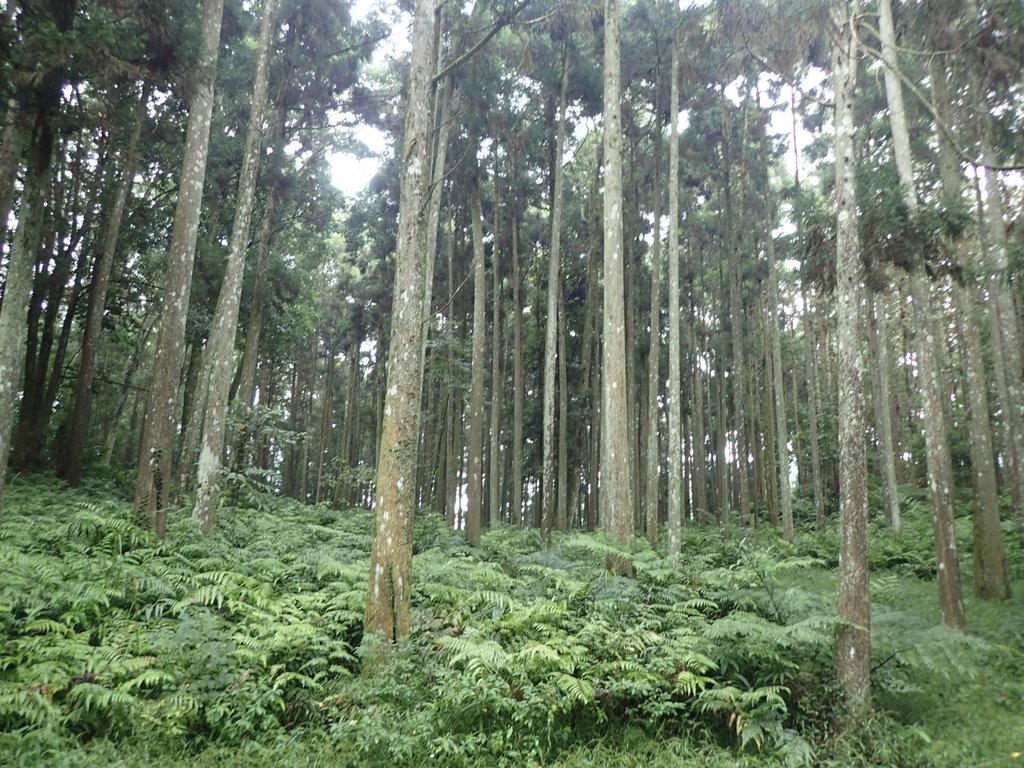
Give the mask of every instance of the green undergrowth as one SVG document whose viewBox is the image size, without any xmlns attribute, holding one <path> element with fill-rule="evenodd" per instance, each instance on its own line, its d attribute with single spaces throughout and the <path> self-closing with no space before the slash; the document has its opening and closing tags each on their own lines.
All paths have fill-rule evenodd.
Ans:
<svg viewBox="0 0 1024 768">
<path fill-rule="evenodd" d="M 205 540 L 182 512 L 173 517 L 165 541 L 139 531 L 127 505 L 101 489 L 74 493 L 47 479 L 18 477 L 10 486 L 0 533 L 0 751 L 15 765 L 372 766 L 870 766 L 1010 765 L 1012 752 L 1024 750 L 1024 614 L 1020 597 L 998 604 L 967 603 L 971 632 L 957 633 L 938 627 L 935 588 L 924 570 L 919 529 L 928 522 L 922 510 L 911 508 L 903 537 L 873 528 L 873 653 L 877 714 L 850 724 L 841 718 L 833 659 L 836 548 L 830 533 L 804 533 L 787 545 L 770 530 L 687 529 L 679 564 L 638 540 L 626 549 L 597 534 L 557 535 L 547 549 L 533 533 L 498 527 L 474 550 L 437 515 L 420 515 L 415 535 L 413 635 L 372 675 L 360 675 L 360 648 L 372 519 L 368 511 L 337 511 L 264 496 L 257 509 L 223 508 L 215 534 Z M 629 558 L 635 578 L 614 577 L 603 566 L 609 557 Z M 1008 548 L 1023 546 L 1019 534 L 1009 530 Z M 1015 576 L 1021 577 L 1020 557 L 1012 555 Z"/>
</svg>

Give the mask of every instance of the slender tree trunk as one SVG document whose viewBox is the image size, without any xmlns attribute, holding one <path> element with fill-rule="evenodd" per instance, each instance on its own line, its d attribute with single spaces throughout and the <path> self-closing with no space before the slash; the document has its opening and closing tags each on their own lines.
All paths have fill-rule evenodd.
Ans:
<svg viewBox="0 0 1024 768">
<path fill-rule="evenodd" d="M 492 340 L 491 348 L 492 360 L 491 375 L 490 431 L 489 467 L 487 480 L 489 493 L 488 514 L 488 522 L 501 520 L 500 474 L 501 421 L 500 417 L 503 400 L 503 376 L 501 362 L 501 276 L 499 260 L 499 235 L 500 229 L 499 212 L 500 208 L 498 191 L 499 185 L 497 158 L 495 159 L 494 242 L 492 254 Z"/>
<path fill-rule="evenodd" d="M 930 290 L 924 268 L 923 253 L 914 254 L 909 276 L 916 331 L 919 379 L 923 397 L 924 425 L 929 481 L 933 505 L 938 582 L 944 623 L 951 627 L 962 628 L 966 626 L 953 521 L 952 486 L 953 480 L 947 425 L 943 407 L 944 396 L 939 361 L 940 339 L 936 335 L 930 300 Z M 883 53 L 886 59 L 885 80 L 895 158 L 904 203 L 912 216 L 917 212 L 917 199 L 913 176 L 908 131 L 902 97 L 902 87 L 897 72 L 895 37 L 890 0 L 880 0 L 880 29 Z"/>
<path fill-rule="evenodd" d="M 277 0 L 264 0 L 257 66 L 254 81 L 254 90 L 236 202 L 236 207 L 226 269 L 211 327 L 206 356 L 209 366 L 208 388 L 203 419 L 203 434 L 197 474 L 197 490 L 192 515 L 206 535 L 212 530 L 225 441 L 229 391 L 234 364 L 234 350 L 246 254 L 249 245 L 253 204 L 262 148 L 271 51 L 277 18 Z"/>
<path fill-rule="evenodd" d="M 964 368 L 966 373 L 967 394 L 966 398 L 969 415 L 971 459 L 975 494 L 973 509 L 974 537 L 974 588 L 977 595 L 986 599 L 1003 599 L 1009 597 L 1010 585 L 1000 522 L 993 444 L 983 350 L 979 327 L 982 297 L 976 285 L 954 279 L 954 303 L 959 313 L 958 325 L 965 350 Z M 952 207 L 960 204 L 962 180 L 955 151 L 941 131 L 937 131 L 937 136 L 943 196 L 947 205 Z M 930 66 L 933 93 L 939 114 L 949 125 L 950 101 L 944 67 L 938 59 L 932 59 Z M 956 242 L 959 259 L 962 263 L 966 256 L 965 242 Z M 973 270 L 967 268 L 963 274 L 971 275 Z"/>
<path fill-rule="evenodd" d="M 684 492 L 682 470 L 682 401 L 680 291 L 679 274 L 680 246 L 679 223 L 679 140 L 678 117 L 680 109 L 678 45 L 673 44 L 670 77 L 670 106 L 668 211 L 669 227 L 666 255 L 668 263 L 668 317 L 669 323 L 668 344 L 669 380 L 668 479 L 668 554 L 674 559 L 680 555 L 683 496 Z"/>
<path fill-rule="evenodd" d="M 479 178 L 473 180 L 470 204 L 470 211 L 473 242 L 473 279 L 474 286 L 471 375 L 468 447 L 469 474 L 467 492 L 466 537 L 472 545 L 479 546 L 481 541 L 483 494 L 483 434 L 485 413 L 484 398 L 484 373 L 486 346 L 486 280 L 482 217 L 479 183 Z"/>
<path fill-rule="evenodd" d="M 518 239 L 518 222 L 514 213 L 511 234 L 512 238 L 513 346 L 513 429 L 512 482 L 512 522 L 518 526 L 526 525 L 523 507 L 523 420 L 525 391 L 524 378 L 522 305 L 520 296 L 522 278 Z"/>
<path fill-rule="evenodd" d="M 137 513 L 148 515 L 150 524 L 158 536 L 164 536 L 170 489 L 174 483 L 172 462 L 177 421 L 177 392 L 185 350 L 185 331 L 206 169 L 224 0 L 204 0 L 201 24 L 202 38 L 190 110 L 179 192 L 165 278 L 164 302 L 159 326 L 140 445 L 134 507 Z"/>
<path fill-rule="evenodd" d="M 647 440 L 646 448 L 645 519 L 646 537 L 653 547 L 658 541 L 659 525 L 660 470 L 661 466 L 659 424 L 660 420 L 659 397 L 660 392 L 661 322 L 662 248 L 662 196 L 661 145 L 659 140 L 655 138 L 654 151 L 653 221 L 654 225 L 653 240 L 650 253 L 651 266 L 648 361 L 646 432 Z M 660 103 L 656 107 L 656 114 L 661 114 Z M 660 81 L 660 65 L 657 76 Z"/>
<path fill-rule="evenodd" d="M 853 106 L 857 69 L 857 45 L 855 3 L 846 1 L 834 4 L 833 17 L 840 35 L 833 41 L 832 72 L 835 97 L 837 228 L 837 288 L 839 355 L 839 431 L 840 495 L 839 625 L 836 645 L 838 675 L 850 710 L 857 713 L 870 705 L 870 609 L 868 555 L 866 457 L 864 438 L 863 356 L 861 351 L 864 269 L 861 257 L 857 221 Z"/>
<path fill-rule="evenodd" d="M 568 509 L 568 444 L 569 422 L 567 364 L 568 353 L 567 344 L 566 311 L 563 291 L 559 291 L 558 307 L 559 325 L 558 331 L 559 345 L 558 353 L 559 357 L 558 375 L 559 406 L 558 429 L 558 481 L 556 527 L 562 531 L 568 531 L 570 523 Z"/>
<path fill-rule="evenodd" d="M 601 510 L 602 524 L 622 543 L 633 534 L 634 514 L 634 497 L 629 461 L 629 414 L 627 404 L 627 367 L 624 293 L 623 244 L 623 209 L 620 44 L 619 0 L 605 0 L 604 53 L 604 279 L 602 358 Z M 617 573 L 630 573 L 631 567 L 627 561 L 617 560 L 609 564 Z"/>
<path fill-rule="evenodd" d="M 44 203 L 50 179 L 51 158 L 55 137 L 49 106 L 44 104 L 38 110 L 28 151 L 28 163 L 22 196 L 18 226 L 9 255 L 3 302 L 0 306 L 0 512 L 2 512 L 6 473 L 18 407 L 18 394 L 22 384 L 25 365 L 26 339 L 26 321 L 33 281 L 33 271 L 40 242 L 45 211 Z"/>
<path fill-rule="evenodd" d="M 87 316 L 79 358 L 79 366 L 74 403 L 68 422 L 65 441 L 58 453 L 58 475 L 72 487 L 79 487 L 82 477 L 82 460 L 92 407 L 92 391 L 102 320 L 124 212 L 129 197 L 138 157 L 138 145 L 145 116 L 144 108 L 147 89 L 143 89 L 135 110 L 135 115 L 113 201 L 107 218 L 102 244 L 94 265 L 92 281 L 89 289 Z"/>
<path fill-rule="evenodd" d="M 558 313 L 560 286 L 560 259 L 563 171 L 567 93 L 569 80 L 566 50 L 563 45 L 561 60 L 561 75 L 552 164 L 553 173 L 550 227 L 550 250 L 547 280 L 547 305 L 543 378 L 542 499 L 541 532 L 546 541 L 556 523 L 558 491 L 556 469 L 556 380 L 558 359 Z"/>
<path fill-rule="evenodd" d="M 987 88 L 980 65 L 976 63 L 969 68 L 970 94 L 974 109 L 968 120 L 976 126 L 983 164 L 980 169 L 985 192 L 981 213 L 982 223 L 986 231 L 988 250 L 988 289 L 991 296 L 992 352 L 997 370 L 1001 370 L 1004 378 L 1000 390 L 1000 403 L 1003 415 L 1005 440 L 1009 463 L 1007 479 L 1018 521 L 1024 525 L 1024 366 L 1020 322 L 1014 303 L 1014 286 L 1011 282 L 1005 204 L 999 179 L 993 167 L 999 165 L 995 149 L 994 122 L 987 101 Z M 971 28 L 986 23 L 975 0 L 965 0 L 965 8 Z"/>
<path fill-rule="evenodd" d="M 410 631 L 412 532 L 416 489 L 413 477 L 408 476 L 416 461 L 419 431 L 422 371 L 424 267 L 421 252 L 429 223 L 428 206 L 431 152 L 431 80 L 435 65 L 434 28 L 435 0 L 416 0 L 414 7 L 411 71 L 404 137 L 397 256 L 387 382 L 376 485 L 375 523 L 365 620 L 365 636 L 379 635 L 385 642 L 404 638 Z M 371 668 L 380 654 L 365 657 Z"/>
<path fill-rule="evenodd" d="M 884 304 L 881 296 L 875 292 L 871 300 L 871 318 L 869 324 L 870 339 L 874 363 L 872 374 L 875 418 L 878 437 L 877 448 L 885 498 L 885 513 L 888 522 L 896 533 L 901 532 L 901 514 L 899 505 L 895 467 L 895 452 L 893 440 L 889 374 L 890 368 L 887 327 Z"/>
</svg>

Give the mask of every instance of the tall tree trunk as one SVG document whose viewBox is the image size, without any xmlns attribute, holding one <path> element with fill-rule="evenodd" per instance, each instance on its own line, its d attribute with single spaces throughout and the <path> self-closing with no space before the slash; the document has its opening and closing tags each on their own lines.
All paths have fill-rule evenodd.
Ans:
<svg viewBox="0 0 1024 768">
<path fill-rule="evenodd" d="M 653 221 L 654 229 L 650 255 L 650 294 L 647 395 L 646 436 L 645 522 L 646 536 L 653 547 L 657 542 L 659 531 L 660 472 L 661 464 L 660 449 L 659 410 L 661 341 L 662 335 L 661 322 L 662 248 L 662 167 L 661 162 L 662 152 L 660 140 L 655 138 L 654 149 Z M 655 105 L 656 114 L 661 114 L 660 104 Z M 655 79 L 660 80 L 660 65 Z M 660 121 L 657 125 L 660 133 Z"/>
<path fill-rule="evenodd" d="M 492 340 L 491 349 L 492 359 L 490 396 L 490 432 L 489 466 L 487 477 L 489 496 L 487 522 L 501 520 L 500 474 L 501 421 L 500 417 L 503 400 L 503 378 L 501 362 L 501 276 L 499 260 L 499 234 L 500 230 L 499 211 L 499 183 L 497 157 L 495 157 L 494 231 L 492 257 Z"/>
<path fill-rule="evenodd" d="M 520 298 L 522 277 L 518 238 L 518 220 L 514 210 L 511 232 L 512 240 L 513 344 L 513 417 L 512 492 L 512 523 L 518 526 L 524 526 L 526 520 L 523 509 L 523 421 L 525 390 L 524 379 L 522 303 Z"/>
<path fill-rule="evenodd" d="M 765 166 L 764 170 L 766 219 L 765 236 L 768 265 L 768 303 L 767 330 L 770 347 L 769 360 L 771 364 L 772 390 L 774 397 L 775 432 L 777 473 L 784 540 L 791 541 L 794 534 L 794 525 L 790 477 L 790 465 L 784 381 L 781 348 L 781 321 L 777 314 L 782 311 L 779 296 L 779 276 L 776 261 L 774 238 L 775 202 L 770 182 L 767 134 L 762 134 L 761 149 Z M 758 94 L 758 107 L 760 110 L 760 98 Z"/>
<path fill-rule="evenodd" d="M 482 214 L 479 177 L 472 181 L 470 210 L 473 245 L 473 279 L 474 284 L 471 373 L 468 448 L 469 475 L 467 493 L 466 537 L 472 545 L 479 546 L 481 541 L 483 494 L 483 436 L 485 409 L 484 402 L 484 374 L 486 343 L 486 280 Z"/>
<path fill-rule="evenodd" d="M 561 59 L 561 75 L 552 162 L 550 237 L 550 251 L 548 267 L 543 381 L 542 496 L 541 532 L 546 541 L 556 523 L 558 490 L 557 486 L 555 433 L 556 417 L 556 379 L 558 359 L 558 309 L 561 286 L 560 267 L 563 171 L 567 95 L 569 80 L 566 48 L 563 44 Z"/>
<path fill-rule="evenodd" d="M 634 499 L 629 460 L 629 414 L 627 406 L 627 369 L 623 253 L 623 204 L 619 0 L 605 0 L 603 117 L 604 135 L 604 288 L 602 354 L 601 516 L 603 525 L 622 543 L 633 534 L 634 514 Z M 617 559 L 610 564 L 615 572 L 628 573 L 632 570 L 628 562 Z"/>
<path fill-rule="evenodd" d="M 939 364 L 941 343 L 935 332 L 935 322 L 931 311 L 930 290 L 924 268 L 923 253 L 913 254 L 909 277 L 916 330 L 919 377 L 923 401 L 924 425 L 929 481 L 933 505 L 938 582 L 944 623 L 951 627 L 962 628 L 966 625 L 953 520 L 952 487 L 953 479 L 947 426 L 943 406 L 944 396 Z M 896 164 L 904 203 L 912 217 L 917 211 L 917 199 L 913 176 L 909 136 L 902 96 L 902 88 L 897 71 L 895 37 L 890 0 L 880 0 L 880 28 L 883 54 L 886 60 L 885 83 Z"/>
<path fill-rule="evenodd" d="M 375 524 L 364 628 L 366 637 L 376 635 L 387 642 L 404 638 L 410 629 L 412 530 L 415 502 L 415 478 L 408 473 L 414 469 L 418 445 L 422 373 L 424 266 L 421 252 L 429 222 L 428 205 L 431 152 L 431 82 L 435 64 L 434 27 L 435 0 L 416 0 L 414 6 L 411 70 L 404 137 L 398 239 L 388 372 L 376 484 Z M 381 655 L 371 653 L 365 661 L 372 666 Z"/>
<path fill-rule="evenodd" d="M 92 407 L 92 390 L 103 315 L 125 208 L 129 197 L 138 159 L 138 145 L 145 116 L 144 106 L 148 89 L 144 87 L 136 106 L 133 124 L 125 151 L 122 168 L 106 223 L 101 247 L 93 267 L 93 275 L 88 294 L 88 308 L 79 359 L 79 366 L 74 403 L 68 420 L 65 439 L 57 455 L 57 474 L 72 487 L 79 487 L 82 477 L 82 460 Z"/>
<path fill-rule="evenodd" d="M 985 191 L 982 219 L 987 234 L 988 256 L 988 286 L 993 306 L 990 315 L 993 342 L 992 351 L 996 368 L 1002 371 L 1004 379 L 1000 388 L 1000 403 L 1003 414 L 1005 442 L 1010 465 L 1007 479 L 1009 484 L 1018 521 L 1024 525 L 1024 368 L 1020 322 L 1014 303 L 1014 286 L 1011 282 L 1005 204 L 999 178 L 993 168 L 999 164 L 995 149 L 994 122 L 987 101 L 987 89 L 979 64 L 975 63 L 969 68 L 970 94 L 974 109 L 968 120 L 976 126 L 983 164 L 980 169 Z M 970 29 L 987 22 L 979 14 L 976 0 L 964 0 Z"/>
<path fill-rule="evenodd" d="M 855 713 L 870 706 L 870 606 L 868 556 L 866 455 L 864 439 L 864 411 L 862 337 L 862 300 L 864 269 L 860 251 L 856 202 L 856 174 L 853 103 L 857 76 L 857 47 L 855 3 L 846 0 L 833 5 L 833 16 L 839 35 L 833 41 L 832 72 L 835 101 L 835 135 L 837 218 L 837 288 L 839 359 L 839 437 L 840 497 L 839 624 L 836 647 L 838 676 L 844 690 L 848 709 Z"/>
<path fill-rule="evenodd" d="M 45 101 L 38 110 L 28 150 L 28 163 L 21 202 L 18 226 L 9 255 L 3 301 L 0 307 L 0 511 L 2 511 L 6 473 L 18 407 L 18 394 L 21 389 L 25 364 L 26 336 L 26 321 L 33 281 L 33 272 L 39 247 L 45 210 L 44 201 L 49 187 L 51 159 L 55 136 L 49 104 Z"/>
<path fill-rule="evenodd" d="M 669 323 L 668 344 L 669 379 L 668 478 L 668 552 L 670 557 L 678 557 L 680 552 L 683 496 L 684 492 L 682 470 L 682 414 L 681 335 L 679 266 L 680 254 L 679 216 L 679 140 L 678 117 L 680 109 L 678 45 L 673 43 L 670 76 L 670 104 L 668 218 L 669 227 L 666 254 L 668 265 L 668 319 Z"/>
<path fill-rule="evenodd" d="M 204 0 L 201 22 L 202 36 L 190 109 L 178 199 L 165 276 L 164 302 L 160 320 L 140 444 L 134 506 L 138 514 L 148 515 L 151 526 L 160 538 L 164 535 L 170 490 L 174 482 L 172 462 L 177 421 L 177 392 L 185 350 L 185 331 L 206 169 L 224 0 Z"/>
<path fill-rule="evenodd" d="M 1003 599 L 1009 597 L 1010 585 L 1000 522 L 993 444 L 983 349 L 979 328 L 983 298 L 977 286 L 965 278 L 954 280 L 954 303 L 959 313 L 958 324 L 966 354 L 964 362 L 967 390 L 966 402 L 969 414 L 971 459 L 975 495 L 973 507 L 974 541 L 974 587 L 976 594 L 985 599 Z M 942 131 L 937 131 L 940 171 L 944 201 L 948 207 L 957 207 L 962 199 L 962 181 L 955 151 Z M 930 62 L 932 88 L 940 118 L 949 124 L 950 103 L 944 66 L 937 58 Z M 961 263 L 967 257 L 965 245 L 960 238 L 955 245 Z M 967 267 L 962 274 L 971 275 L 975 271 Z"/>
<path fill-rule="evenodd" d="M 253 204 L 263 141 L 271 50 L 276 26 L 278 0 L 264 0 L 254 89 L 236 201 L 236 207 L 226 269 L 211 327 L 206 356 L 209 368 L 208 388 L 204 413 L 202 443 L 197 472 L 197 493 L 192 515 L 206 535 L 212 530 L 215 516 L 215 504 L 224 450 L 229 393 L 234 364 L 234 351 L 246 253 L 249 245 Z"/>
<path fill-rule="evenodd" d="M 887 325 L 883 300 L 880 294 L 874 293 L 871 299 L 871 317 L 869 323 L 870 342 L 873 354 L 872 379 L 875 418 L 878 441 L 877 448 L 885 498 L 885 513 L 888 522 L 896 534 L 901 531 L 901 514 L 899 505 L 895 467 L 895 451 L 893 439 L 889 374 L 890 367 Z"/>
<path fill-rule="evenodd" d="M 564 291 L 560 291 L 558 305 L 559 326 L 558 331 L 559 346 L 558 353 L 559 364 L 558 369 L 559 380 L 558 384 L 559 400 L 558 433 L 558 480 L 556 526 L 560 531 L 568 531 L 570 524 L 568 509 L 568 444 L 569 422 L 567 364 L 568 353 L 567 346 L 566 310 L 564 296 Z"/>
</svg>

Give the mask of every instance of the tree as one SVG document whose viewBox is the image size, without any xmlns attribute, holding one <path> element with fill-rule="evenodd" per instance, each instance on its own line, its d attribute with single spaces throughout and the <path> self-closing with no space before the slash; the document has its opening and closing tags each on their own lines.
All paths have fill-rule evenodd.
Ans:
<svg viewBox="0 0 1024 768">
<path fill-rule="evenodd" d="M 949 627 L 962 628 L 966 625 L 963 606 L 958 557 L 953 522 L 952 488 L 953 481 L 948 432 L 943 405 L 944 396 L 939 364 L 940 348 L 931 306 L 930 290 L 925 272 L 924 253 L 918 252 L 910 255 L 909 277 L 912 299 L 919 366 L 919 378 L 923 400 L 923 424 L 925 436 L 929 482 L 932 499 L 938 579 L 943 620 Z M 918 210 L 909 137 L 896 58 L 895 35 L 890 0 L 880 0 L 880 30 L 885 61 L 885 83 L 895 159 L 903 202 L 909 217 L 913 220 Z"/>
<path fill-rule="evenodd" d="M 832 42 L 832 78 L 835 103 L 836 211 L 836 282 L 838 313 L 839 371 L 839 444 L 840 498 L 839 619 L 836 648 L 838 674 L 845 693 L 848 708 L 855 711 L 868 707 L 870 700 L 870 609 L 868 560 L 866 459 L 864 437 L 864 410 L 862 340 L 862 313 L 864 274 L 857 227 L 854 104 L 857 70 L 856 3 L 847 0 L 834 4 L 832 14 L 838 32 Z"/>
<path fill-rule="evenodd" d="M 678 128 L 680 107 L 678 46 L 673 44 L 670 69 L 669 198 L 668 212 L 669 226 L 666 254 L 668 263 L 669 373 L 668 489 L 668 551 L 673 556 L 678 556 L 680 551 L 683 496 L 682 457 L 682 402 L 681 333 L 679 271 L 680 249 L 679 226 L 679 133 Z"/>
<path fill-rule="evenodd" d="M 264 0 L 252 104 L 240 177 L 226 270 L 212 324 L 206 351 L 206 362 L 209 372 L 203 379 L 207 385 L 203 417 L 202 446 L 198 465 L 196 498 L 192 514 L 206 534 L 212 529 L 216 497 L 224 447 L 229 393 L 234 367 L 234 351 L 245 258 L 250 239 L 251 220 L 263 138 L 272 42 L 277 20 L 277 0 Z"/>
<path fill-rule="evenodd" d="M 204 0 L 201 23 L 202 39 L 195 71 L 177 205 L 167 260 L 163 306 L 160 318 L 140 443 L 134 505 L 137 513 L 148 515 L 150 524 L 159 537 L 164 535 L 170 490 L 174 480 L 172 461 L 177 423 L 178 386 L 185 353 L 185 332 L 206 170 L 223 11 L 224 0 Z"/>
<path fill-rule="evenodd" d="M 566 126 L 566 103 L 569 84 L 568 55 L 563 46 L 561 61 L 561 73 L 552 162 L 552 192 L 550 222 L 550 245 L 547 280 L 543 386 L 543 432 L 542 445 L 543 455 L 542 478 L 543 482 L 541 526 L 542 536 L 548 537 L 557 520 L 558 494 L 564 492 L 557 482 L 555 445 L 556 365 L 560 362 L 558 353 L 559 325 L 558 319 L 561 287 L 560 263 L 564 173 L 563 166 Z"/>
<path fill-rule="evenodd" d="M 435 0 L 414 0 L 411 65 L 402 154 L 398 236 L 392 320 L 383 417 L 377 470 L 374 533 L 364 626 L 365 634 L 388 642 L 403 639 L 410 631 L 412 528 L 416 497 L 414 470 L 418 446 L 422 377 L 421 358 L 423 323 L 424 260 L 431 255 L 422 252 L 429 220 L 429 182 L 431 177 L 432 89 L 435 61 L 434 26 Z"/>
<path fill-rule="evenodd" d="M 618 0 L 605 0 L 604 21 L 604 144 L 604 185 L 603 208 L 604 252 L 604 303 L 603 307 L 601 433 L 601 523 L 621 541 L 627 540 L 634 531 L 634 497 L 629 458 L 630 442 L 628 425 L 625 296 L 623 257 L 623 212 L 620 44 L 620 21 Z M 628 563 L 619 561 L 612 564 L 613 570 L 622 573 L 630 571 Z"/>
</svg>

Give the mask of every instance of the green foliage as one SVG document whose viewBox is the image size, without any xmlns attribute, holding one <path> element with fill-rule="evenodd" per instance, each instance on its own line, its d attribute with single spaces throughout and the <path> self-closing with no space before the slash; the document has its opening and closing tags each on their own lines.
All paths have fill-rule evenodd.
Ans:
<svg viewBox="0 0 1024 768">
<path fill-rule="evenodd" d="M 918 546 L 876 527 L 876 546 L 893 564 L 873 577 L 875 688 L 880 705 L 903 713 L 849 724 L 839 718 L 833 660 L 835 580 L 820 565 L 835 562 L 834 537 L 806 533 L 789 545 L 770 530 L 686 528 L 681 561 L 674 563 L 639 540 L 624 546 L 601 534 L 557 534 L 545 550 L 536 532 L 499 527 L 486 534 L 482 550 L 473 548 L 439 516 L 422 513 L 415 522 L 413 633 L 372 676 L 357 674 L 372 518 L 364 511 L 340 512 L 265 497 L 258 508 L 226 508 L 217 535 L 204 540 L 188 518 L 174 520 L 163 543 L 137 530 L 126 505 L 58 488 L 48 481 L 16 479 L 0 538 L 0 750 L 27 765 L 324 765 L 394 766 L 565 765 L 962 765 L 960 753 L 936 739 L 941 724 L 930 714 L 943 696 L 989 696 L 996 704 L 986 717 L 1009 717 L 1024 704 L 1024 689 L 1013 678 L 1024 657 L 1024 637 L 1008 616 L 992 611 L 985 636 L 951 632 L 917 609 L 932 585 L 908 574 L 895 550 Z M 626 579 L 607 572 L 608 558 L 628 558 L 637 576 Z M 1016 744 L 1011 736 L 986 741 L 987 755 Z M 908 528 L 926 523 L 911 505 Z"/>
</svg>

